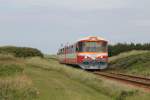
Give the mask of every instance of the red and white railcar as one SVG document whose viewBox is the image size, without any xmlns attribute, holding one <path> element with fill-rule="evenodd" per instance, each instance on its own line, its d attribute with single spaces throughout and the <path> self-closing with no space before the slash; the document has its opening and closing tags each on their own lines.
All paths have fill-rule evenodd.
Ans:
<svg viewBox="0 0 150 100">
<path fill-rule="evenodd" d="M 74 44 L 65 46 L 60 49 L 59 48 L 58 55 L 59 61 L 60 63 L 69 64 L 77 65 L 84 69 L 88 69 L 88 70 L 92 69 L 96 70 L 99 69 L 103 69 L 107 68 L 108 64 L 108 41 L 100 37 L 94 36 L 90 36 L 79 40 L 75 43 Z"/>
</svg>

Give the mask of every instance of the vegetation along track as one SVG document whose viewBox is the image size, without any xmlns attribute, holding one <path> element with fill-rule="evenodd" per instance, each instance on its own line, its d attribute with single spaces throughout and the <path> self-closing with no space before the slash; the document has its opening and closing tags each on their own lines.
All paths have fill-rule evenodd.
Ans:
<svg viewBox="0 0 150 100">
<path fill-rule="evenodd" d="M 146 89 L 150 90 L 150 78 L 141 77 L 130 75 L 119 73 L 114 73 L 110 72 L 112 73 L 106 72 L 100 72 L 97 71 L 93 72 L 94 74 L 108 78 L 109 78 L 120 81 L 125 82 L 125 83 L 140 87 Z"/>
</svg>

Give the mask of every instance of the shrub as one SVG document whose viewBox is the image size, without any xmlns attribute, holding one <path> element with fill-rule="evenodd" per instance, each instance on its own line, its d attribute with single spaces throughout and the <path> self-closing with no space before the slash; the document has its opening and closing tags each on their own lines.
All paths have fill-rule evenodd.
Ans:
<svg viewBox="0 0 150 100">
<path fill-rule="evenodd" d="M 4 47 L 0 47 L 0 53 L 3 54 L 11 54 L 15 56 L 16 57 L 32 57 L 36 56 L 43 57 L 43 55 L 40 50 L 34 48 L 24 47 L 18 47 L 10 46 L 6 46 Z"/>
<path fill-rule="evenodd" d="M 131 43 L 130 44 L 124 43 L 120 43 L 113 45 L 109 45 L 108 48 L 110 58 L 112 56 L 114 56 L 120 54 L 120 53 L 129 51 L 134 50 L 150 50 L 150 43 L 141 44 L 137 44 Z"/>
</svg>

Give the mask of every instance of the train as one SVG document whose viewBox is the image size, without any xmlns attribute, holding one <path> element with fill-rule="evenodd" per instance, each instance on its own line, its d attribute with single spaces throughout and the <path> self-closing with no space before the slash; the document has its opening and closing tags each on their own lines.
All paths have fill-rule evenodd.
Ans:
<svg viewBox="0 0 150 100">
<path fill-rule="evenodd" d="M 76 65 L 80 67 L 85 70 L 99 70 L 106 69 L 108 66 L 108 41 L 105 39 L 99 36 L 87 36 L 89 37 L 85 37 L 78 40 L 72 44 L 69 45 L 69 44 L 66 45 L 61 47 L 58 51 L 58 54 L 57 52 L 59 62 L 62 64 Z"/>
</svg>

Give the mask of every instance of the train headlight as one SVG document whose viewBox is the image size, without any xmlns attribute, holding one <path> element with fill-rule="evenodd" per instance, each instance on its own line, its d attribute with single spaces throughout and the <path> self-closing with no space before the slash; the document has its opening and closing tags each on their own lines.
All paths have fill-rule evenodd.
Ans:
<svg viewBox="0 0 150 100">
<path fill-rule="evenodd" d="M 100 58 L 103 58 L 103 56 L 100 56 Z"/>
<path fill-rule="evenodd" d="M 87 56 L 83 57 L 86 59 L 89 57 Z"/>
<path fill-rule="evenodd" d="M 109 58 L 106 56 L 101 56 L 97 57 L 102 59 L 103 58 Z"/>
</svg>

